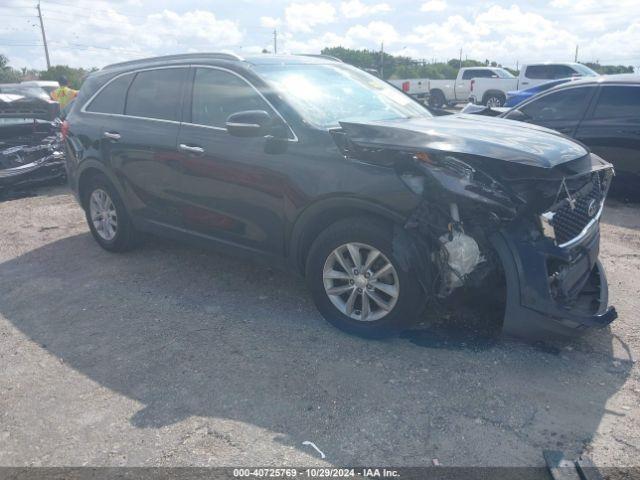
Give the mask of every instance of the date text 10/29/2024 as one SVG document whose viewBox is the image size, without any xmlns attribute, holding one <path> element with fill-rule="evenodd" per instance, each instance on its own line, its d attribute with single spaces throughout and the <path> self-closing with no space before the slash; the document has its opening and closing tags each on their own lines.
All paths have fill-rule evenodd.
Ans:
<svg viewBox="0 0 640 480">
<path fill-rule="evenodd" d="M 286 479 L 295 478 L 398 478 L 399 474 L 397 470 L 382 468 L 362 468 L 358 469 L 352 468 L 306 468 L 302 469 L 292 468 L 238 468 L 233 470 L 233 476 L 239 478 L 243 477 L 270 478 L 282 478 Z"/>
</svg>

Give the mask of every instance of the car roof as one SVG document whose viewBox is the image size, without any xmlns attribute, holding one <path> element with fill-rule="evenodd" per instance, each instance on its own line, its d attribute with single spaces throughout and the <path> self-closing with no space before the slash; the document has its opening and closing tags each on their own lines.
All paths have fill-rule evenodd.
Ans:
<svg viewBox="0 0 640 480">
<path fill-rule="evenodd" d="M 636 74 L 616 74 L 614 75 L 603 75 L 587 77 L 584 77 L 568 82 L 562 84 L 552 88 L 548 91 L 559 90 L 565 88 L 571 88 L 576 86 L 610 84 L 623 84 L 640 85 L 640 75 Z"/>
<path fill-rule="evenodd" d="M 504 67 L 496 66 L 495 67 L 489 66 L 480 66 L 476 67 L 464 67 L 460 70 L 476 69 L 474 70 L 487 70 L 500 69 L 504 69 Z"/>
<path fill-rule="evenodd" d="M 105 66 L 102 70 L 121 69 L 128 69 L 141 67 L 158 66 L 173 64 L 196 63 L 202 63 L 206 64 L 212 62 L 218 63 L 220 61 L 249 65 L 280 64 L 278 65 L 295 64 L 321 64 L 341 62 L 338 58 L 322 55 L 309 54 L 291 55 L 281 55 L 265 54 L 243 57 L 237 54 L 229 52 L 203 52 L 201 53 L 195 53 L 171 55 L 147 58 L 117 63 Z"/>
</svg>

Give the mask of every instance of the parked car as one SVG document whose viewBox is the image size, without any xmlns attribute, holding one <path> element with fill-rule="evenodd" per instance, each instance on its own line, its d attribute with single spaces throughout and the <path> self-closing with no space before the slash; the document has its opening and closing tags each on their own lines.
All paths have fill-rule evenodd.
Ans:
<svg viewBox="0 0 640 480">
<path fill-rule="evenodd" d="M 508 108 L 512 108 L 535 95 L 558 85 L 574 80 L 580 77 L 571 77 L 551 81 L 539 84 L 533 87 L 521 90 L 509 91 L 506 95 L 506 100 L 503 107 Z"/>
<path fill-rule="evenodd" d="M 471 90 L 471 84 L 474 78 L 493 78 L 497 79 L 501 78 L 506 79 L 514 78 L 512 74 L 506 70 L 498 67 L 469 67 L 467 68 L 461 68 L 458 72 L 456 79 L 448 80 L 429 80 L 428 86 L 429 96 L 429 105 L 434 108 L 441 108 L 446 105 L 464 102 L 468 101 Z"/>
<path fill-rule="evenodd" d="M 22 81 L 20 85 L 33 86 L 38 87 L 42 89 L 49 95 L 55 90 L 60 87 L 59 82 L 55 81 L 45 80 L 32 80 L 28 81 Z"/>
<path fill-rule="evenodd" d="M 520 71 L 518 77 L 502 78 L 478 78 L 471 82 L 469 101 L 473 103 L 479 103 L 492 107 L 502 107 L 507 99 L 507 92 L 532 87 L 550 80 L 563 79 L 569 77 L 588 77 L 597 76 L 597 73 L 584 65 L 577 63 L 545 63 L 524 65 Z"/>
<path fill-rule="evenodd" d="M 65 174 L 63 151 L 63 147 L 55 120 L 59 110 L 58 103 L 42 97 L 39 88 L 19 85 L 8 87 L 0 85 L 0 95 L 0 198 L 10 191 L 32 186 L 40 183 L 63 179 Z"/>
<path fill-rule="evenodd" d="M 88 225 L 97 243 L 108 251 L 121 252 L 134 248 L 143 232 L 162 234 L 273 262 L 304 277 L 317 307 L 328 321 L 348 332 L 377 337 L 403 328 L 420 317 L 429 301 L 452 299 L 454 291 L 478 290 L 488 296 L 505 289 L 506 309 L 504 329 L 508 334 L 539 336 L 552 332 L 570 334 L 609 324 L 617 314 L 607 303 L 607 282 L 598 259 L 599 219 L 612 173 L 610 165 L 575 142 L 550 130 L 509 121 L 468 116 L 432 117 L 424 107 L 385 82 L 357 68 L 325 58 L 263 55 L 244 59 L 230 54 L 187 54 L 119 63 L 89 75 L 65 121 L 68 180 L 86 214 Z"/>
<path fill-rule="evenodd" d="M 624 74 L 582 79 L 560 85 L 536 96 L 507 112 L 502 114 L 503 118 L 522 121 L 554 129 L 580 141 L 592 151 L 614 165 L 617 175 L 612 185 L 618 194 L 637 196 L 640 189 L 640 75 Z"/>
<path fill-rule="evenodd" d="M 10 95 L 33 98 L 36 97 L 40 98 L 44 100 L 52 101 L 48 93 L 40 87 L 31 85 L 26 85 L 18 83 L 14 83 L 10 84 L 0 84 L 0 94 L 4 94 L 7 99 L 6 95 Z"/>
</svg>

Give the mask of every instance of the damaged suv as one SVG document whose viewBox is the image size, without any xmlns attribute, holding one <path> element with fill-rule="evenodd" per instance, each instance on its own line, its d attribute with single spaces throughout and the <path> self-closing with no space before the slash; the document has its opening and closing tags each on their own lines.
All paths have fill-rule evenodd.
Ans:
<svg viewBox="0 0 640 480">
<path fill-rule="evenodd" d="M 612 166 L 570 139 L 546 129 L 500 119 L 466 116 L 433 118 L 425 108 L 395 88 L 365 72 L 329 58 L 314 56 L 262 56 L 246 59 L 223 53 L 179 55 L 114 64 L 88 76 L 62 130 L 66 132 L 68 180 L 86 214 L 89 227 L 97 242 L 108 251 L 122 252 L 134 247 L 144 231 L 221 247 L 290 267 L 304 276 L 318 308 L 327 320 L 346 331 L 368 336 L 381 336 L 407 326 L 422 314 L 427 303 L 469 289 L 505 287 L 505 331 L 518 335 L 566 334 L 606 325 L 616 318 L 615 308 L 608 306 L 606 278 L 598 258 L 600 217 L 613 172 Z"/>
</svg>

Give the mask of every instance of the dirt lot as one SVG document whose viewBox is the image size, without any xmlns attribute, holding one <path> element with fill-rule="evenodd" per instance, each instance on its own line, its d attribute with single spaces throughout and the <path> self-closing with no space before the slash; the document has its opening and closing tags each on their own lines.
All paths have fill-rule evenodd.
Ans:
<svg viewBox="0 0 640 480">
<path fill-rule="evenodd" d="M 611 203 L 604 216 L 602 258 L 609 275 L 611 298 L 621 316 L 611 327 L 557 348 L 540 348 L 510 341 L 484 342 L 462 341 L 442 335 L 438 341 L 418 341 L 421 337 L 407 336 L 386 341 L 368 341 L 343 334 L 328 325 L 315 310 L 301 282 L 293 276 L 227 256 L 157 240 L 130 254 L 115 255 L 102 251 L 90 237 L 81 210 L 62 186 L 42 190 L 37 197 L 0 202 L 0 465 L 149 465 L 168 466 L 197 465 L 429 465 L 436 457 L 441 465 L 543 465 L 542 449 L 560 449 L 572 456 L 586 449 L 600 466 L 640 465 L 640 371 L 636 360 L 640 352 L 640 208 Z M 326 455 L 325 461 L 303 441 L 313 441 Z"/>
</svg>

